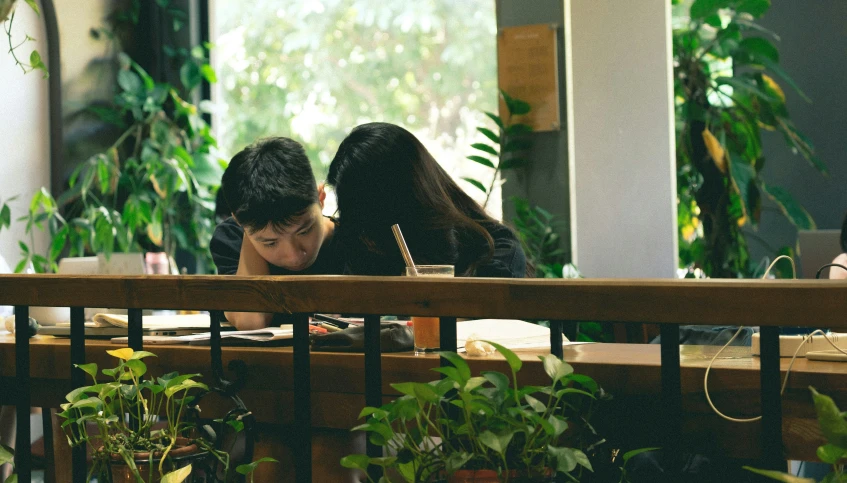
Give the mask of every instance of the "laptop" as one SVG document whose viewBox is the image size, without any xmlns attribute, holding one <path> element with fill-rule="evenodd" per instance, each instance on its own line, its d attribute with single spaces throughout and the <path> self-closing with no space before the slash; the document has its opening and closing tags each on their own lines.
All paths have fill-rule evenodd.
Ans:
<svg viewBox="0 0 847 483">
<path fill-rule="evenodd" d="M 814 279 L 817 271 L 823 266 L 832 262 L 842 251 L 840 244 L 840 237 L 841 231 L 837 229 L 828 229 L 824 230 L 798 230 L 798 242 L 801 279 Z M 826 279 L 829 277 L 829 272 L 830 268 L 828 267 L 821 272 L 820 279 Z"/>
</svg>

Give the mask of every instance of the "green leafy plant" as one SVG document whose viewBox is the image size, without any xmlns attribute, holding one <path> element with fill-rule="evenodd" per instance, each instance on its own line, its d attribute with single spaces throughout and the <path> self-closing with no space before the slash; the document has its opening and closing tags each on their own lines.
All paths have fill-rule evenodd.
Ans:
<svg viewBox="0 0 847 483">
<path fill-rule="evenodd" d="M 36 272 L 56 271 L 56 259 L 63 255 L 80 256 L 95 253 L 164 251 L 172 261 L 178 249 L 185 250 L 211 266 L 208 244 L 214 228 L 215 195 L 226 163 L 217 150 L 217 143 L 203 117 L 203 110 L 186 100 L 204 79 L 214 83 L 216 75 L 208 63 L 208 47 L 198 46 L 192 49 L 171 49 L 171 56 L 182 64 L 180 70 L 181 86 L 155 80 L 137 63 L 124 53 L 118 55 L 117 92 L 111 105 L 91 106 L 90 111 L 106 123 L 119 128 L 121 133 L 111 145 L 78 165 L 69 177 L 69 189 L 56 199 L 44 188 L 36 192 L 30 203 L 28 213 L 18 219 L 25 222 L 29 241 L 20 243 L 22 259 L 15 270 L 19 272 L 30 266 Z M 51 239 L 46 253 L 34 253 L 33 229 L 45 230 Z M 160 8 L 172 15 L 174 10 L 166 0 L 157 2 Z M 140 8 L 134 1 L 123 15 L 132 21 L 134 8 Z M 0 229 L 4 219 L 0 211 Z"/>
<path fill-rule="evenodd" d="M 4 445 L 0 444 L 0 468 L 5 464 L 9 464 L 14 471 L 14 450 Z M 18 479 L 16 474 L 13 473 L 5 479 L 4 483 L 17 483 Z"/>
<path fill-rule="evenodd" d="M 49 75 L 47 67 L 43 62 L 41 56 L 37 50 L 32 50 L 29 57 L 29 63 L 21 61 L 17 56 L 16 51 L 28 42 L 36 40 L 28 35 L 25 35 L 25 39 L 16 45 L 13 39 L 12 31 L 16 13 L 15 8 L 16 0 L 0 0 L 0 19 L 4 24 L 4 31 L 8 40 L 8 52 L 12 57 L 15 64 L 21 68 L 24 74 L 28 73 L 34 70 L 42 70 L 45 79 Z M 38 15 L 40 15 L 40 9 L 36 0 L 25 0 L 28 6 Z"/>
<path fill-rule="evenodd" d="M 560 247 L 560 237 L 555 230 L 563 224 L 555 216 L 538 206 L 532 207 L 526 199 L 516 197 L 512 197 L 516 215 L 513 222 L 527 258 L 527 261 L 535 267 L 536 275 L 542 278 L 563 278 L 563 272 L 565 265 L 565 250 Z"/>
<path fill-rule="evenodd" d="M 486 127 L 477 128 L 491 143 L 475 143 L 470 146 L 479 151 L 484 155 L 471 155 L 466 158 L 494 170 L 490 181 L 486 184 L 479 180 L 468 177 L 461 178 L 486 194 L 483 207 L 487 206 L 492 191 L 502 171 L 511 170 L 525 166 L 528 161 L 520 156 L 530 145 L 526 136 L 533 131 L 530 125 L 519 122 L 520 118 L 530 112 L 531 108 L 527 102 L 513 98 L 501 89 L 500 93 L 506 107 L 507 115 L 505 119 L 491 112 L 483 113 L 494 122 L 498 129 L 497 133 Z"/>
<path fill-rule="evenodd" d="M 491 343 L 505 359 L 511 371 L 509 375 L 498 372 L 486 372 L 472 377 L 469 365 L 457 353 L 445 352 L 440 354 L 452 366 L 432 369 L 444 375 L 443 379 L 426 383 L 405 382 L 391 386 L 403 395 L 380 408 L 365 407 L 359 416 L 367 422 L 352 429 L 366 431 L 371 442 L 386 449 L 389 456 L 373 458 L 361 454 L 347 456 L 340 461 L 344 467 L 366 470 L 371 465 L 381 466 L 410 482 L 440 481 L 462 470 L 494 470 L 502 482 L 521 478 L 544 478 L 555 472 L 577 482 L 594 468 L 585 451 L 591 451 L 603 442 L 588 422 L 596 402 L 604 393 L 591 377 L 573 373 L 572 366 L 552 355 L 539 356 L 552 383 L 546 387 L 519 386 L 517 377 L 523 363 L 513 352 L 498 344 Z"/>
<path fill-rule="evenodd" d="M 817 456 L 822 462 L 832 465 L 832 471 L 822 479 L 820 483 L 835 483 L 845 481 L 845 463 L 847 463 L 847 418 L 830 397 L 817 392 L 815 388 L 810 386 L 809 388 L 811 392 L 819 425 L 827 443 L 817 448 Z M 755 473 L 763 475 L 775 480 L 791 483 L 816 483 L 814 479 L 798 477 L 790 474 L 776 471 L 758 469 L 744 466 L 744 468 Z"/>
<path fill-rule="evenodd" d="M 86 443 L 94 447 L 93 462 L 88 477 L 97 476 L 100 481 L 111 481 L 110 467 L 120 461 L 129 468 L 137 481 L 166 481 L 178 483 L 191 473 L 193 464 L 204 458 L 213 457 L 222 465 L 225 482 L 236 477 L 230 466 L 229 453 L 213 448 L 213 443 L 198 435 L 198 427 L 193 418 L 199 411 L 197 406 L 198 396 L 208 391 L 208 386 L 196 380 L 197 374 L 180 375 L 174 372 L 155 378 L 144 379 L 148 369 L 143 359 L 156 356 L 149 352 L 122 348 L 106 352 L 118 360 L 118 367 L 103 369 L 100 373 L 109 379 L 105 382 L 98 382 L 98 368 L 95 362 L 76 366 L 91 376 L 94 385 L 77 388 L 66 395 L 67 402 L 61 405 L 62 412 L 57 415 L 64 419 L 62 427 L 72 448 Z M 178 464 L 168 456 L 179 447 L 195 443 L 199 449 L 198 458 L 184 466 Z M 137 466 L 137 453 L 148 453 L 149 474 L 145 476 Z M 250 474 L 259 463 L 271 459 L 261 459 L 238 473 Z M 159 416 L 163 416 L 164 427 L 156 428 Z M 97 427 L 93 434 L 88 433 L 91 426 Z"/>
<path fill-rule="evenodd" d="M 802 229 L 815 228 L 813 218 L 785 189 L 766 182 L 762 175 L 765 159 L 762 152 L 761 130 L 779 131 L 789 147 L 822 173 L 827 174 L 827 167 L 816 156 L 811 141 L 796 128 L 789 115 L 782 86 L 774 78 L 797 91 L 802 98 L 809 100 L 779 65 L 779 52 L 770 40 L 778 36 L 754 22 L 770 8 L 770 0 L 696 0 L 692 3 L 675 0 L 673 41 L 677 148 L 678 221 L 680 244 L 680 265 L 685 268 L 702 270 L 705 275 L 713 277 L 751 277 L 757 264 L 749 259 L 748 239 L 761 240 L 753 233 L 760 221 L 764 198 L 770 199 L 792 224 Z"/>
</svg>

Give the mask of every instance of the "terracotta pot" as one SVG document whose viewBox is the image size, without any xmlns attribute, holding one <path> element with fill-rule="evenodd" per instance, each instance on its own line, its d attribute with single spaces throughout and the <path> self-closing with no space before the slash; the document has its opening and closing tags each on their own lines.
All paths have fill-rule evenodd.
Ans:
<svg viewBox="0 0 847 483">
<path fill-rule="evenodd" d="M 448 478 L 448 483 L 501 483 L 496 471 L 495 470 L 459 470 Z M 543 475 L 531 476 L 526 476 L 525 473 L 511 470 L 509 476 L 509 483 L 542 483 L 553 482 L 555 475 L 551 468 L 545 468 Z"/>
<path fill-rule="evenodd" d="M 197 444 L 190 444 L 188 438 L 177 438 L 176 445 L 169 453 L 163 469 L 165 474 L 207 457 L 207 452 L 201 451 Z M 159 475 L 159 463 L 161 459 L 161 453 L 154 453 L 151 466 L 149 452 L 136 452 L 134 456 L 135 465 L 144 482 L 159 483 L 161 479 Z M 110 465 L 111 479 L 112 483 L 135 483 L 136 479 L 132 471 L 124 462 L 122 456 L 112 453 Z"/>
</svg>

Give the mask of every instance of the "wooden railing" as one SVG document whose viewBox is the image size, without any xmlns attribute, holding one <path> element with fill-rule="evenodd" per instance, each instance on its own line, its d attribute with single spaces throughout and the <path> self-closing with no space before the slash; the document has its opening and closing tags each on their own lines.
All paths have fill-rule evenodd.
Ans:
<svg viewBox="0 0 847 483">
<path fill-rule="evenodd" d="M 15 401 L 18 409 L 17 468 L 21 481 L 28 481 L 31 469 L 29 437 L 30 369 L 27 317 L 29 306 L 71 306 L 72 338 L 68 373 L 75 388 L 83 384 L 81 371 L 69 368 L 84 362 L 83 307 L 129 308 L 129 341 L 132 348 L 141 349 L 141 309 L 179 309 L 255 311 L 286 314 L 294 325 L 294 417 L 297 440 L 310 440 L 310 410 L 308 316 L 317 312 L 365 315 L 365 398 L 368 405 L 379 405 L 382 399 L 378 317 L 382 314 L 441 316 L 442 350 L 456 350 L 456 317 L 514 318 L 551 321 L 551 352 L 562 355 L 562 327 L 581 321 L 662 324 L 661 371 L 663 407 L 665 411 L 665 448 L 680 447 L 682 410 L 680 386 L 679 324 L 761 326 L 762 464 L 776 468 L 783 465 L 778 334 L 780 326 L 847 327 L 847 282 L 809 281 L 670 280 L 437 279 L 380 277 L 307 276 L 287 277 L 147 276 L 115 277 L 108 276 L 0 275 L 0 305 L 16 306 Z M 84 481 L 84 453 L 74 453 L 74 481 Z M 220 371 L 220 339 L 212 335 L 212 370 Z M 311 482 L 311 466 L 305 463 L 296 468 L 297 482 Z M 311 462 L 309 445 L 299 445 L 296 461 Z M 220 329 L 213 323 L 213 335 Z M 373 455 L 379 448 L 369 447 Z"/>
</svg>

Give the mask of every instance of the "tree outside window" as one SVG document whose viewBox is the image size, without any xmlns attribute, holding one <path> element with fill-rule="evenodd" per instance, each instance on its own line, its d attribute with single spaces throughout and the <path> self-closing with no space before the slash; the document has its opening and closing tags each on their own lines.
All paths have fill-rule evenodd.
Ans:
<svg viewBox="0 0 847 483">
<path fill-rule="evenodd" d="M 475 127 L 488 122 L 482 111 L 496 111 L 497 101 L 495 3 L 491 0 L 436 0 L 413 2 L 406 0 L 258 0 L 248 3 L 235 0 L 216 0 L 213 5 L 215 28 L 213 59 L 219 75 L 216 100 L 220 106 L 215 122 L 222 149 L 231 155 L 259 137 L 277 135 L 293 137 L 305 146 L 318 180 L 325 178 L 329 164 L 343 138 L 358 124 L 379 120 L 402 125 L 418 136 L 440 163 L 474 198 L 481 194 L 459 177 L 487 178 L 491 171 L 464 158 L 473 152 L 469 144 L 482 140 Z M 500 217 L 499 188 L 488 206 L 493 215 Z"/>
</svg>

